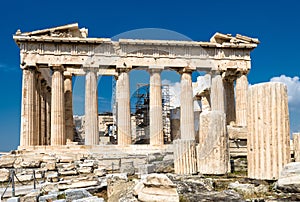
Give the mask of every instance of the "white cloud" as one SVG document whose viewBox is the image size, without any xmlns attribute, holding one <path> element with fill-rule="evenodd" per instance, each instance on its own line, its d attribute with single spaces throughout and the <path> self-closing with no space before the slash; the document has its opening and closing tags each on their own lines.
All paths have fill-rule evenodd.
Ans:
<svg viewBox="0 0 300 202">
<path fill-rule="evenodd" d="M 300 82 L 299 77 L 295 76 L 296 77 L 290 77 L 283 75 L 282 75 L 278 77 L 274 77 L 269 80 L 272 82 L 280 82 L 286 84 L 287 88 L 288 98 L 289 107 L 290 121 L 290 126 L 291 132 L 299 132 L 300 130 L 300 118 L 299 120 L 300 114 L 300 98 L 299 100 L 300 94 Z"/>
<path fill-rule="evenodd" d="M 288 92 L 288 100 L 291 108 L 292 107 L 298 107 L 296 108 L 297 110 L 299 106 L 300 108 L 300 98 L 299 100 L 300 92 L 300 84 L 299 77 L 295 76 L 294 78 L 283 75 L 279 76 L 281 77 L 275 77 L 271 78 L 270 82 L 281 82 L 285 84 L 286 84 Z"/>
<path fill-rule="evenodd" d="M 169 80 L 165 79 L 163 81 L 162 79 L 162 84 L 165 85 L 169 85 L 170 102 L 170 104 L 171 108 L 175 108 L 180 106 L 180 93 L 181 91 L 180 82 L 176 82 L 174 83 Z"/>
</svg>

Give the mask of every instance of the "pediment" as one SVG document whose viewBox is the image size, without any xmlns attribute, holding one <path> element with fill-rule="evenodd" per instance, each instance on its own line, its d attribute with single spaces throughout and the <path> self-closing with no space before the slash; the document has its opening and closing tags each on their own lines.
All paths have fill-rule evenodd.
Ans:
<svg viewBox="0 0 300 202">
<path fill-rule="evenodd" d="M 86 38 L 88 33 L 88 30 L 84 28 L 80 29 L 79 30 L 78 23 L 72 23 L 74 24 L 69 24 L 61 26 L 50 28 L 39 30 L 28 32 L 26 32 L 22 33 L 19 29 L 16 33 L 16 35 L 27 36 L 33 36 L 40 37 L 44 36 L 51 37 L 59 37 L 63 38 L 72 37 Z"/>
</svg>

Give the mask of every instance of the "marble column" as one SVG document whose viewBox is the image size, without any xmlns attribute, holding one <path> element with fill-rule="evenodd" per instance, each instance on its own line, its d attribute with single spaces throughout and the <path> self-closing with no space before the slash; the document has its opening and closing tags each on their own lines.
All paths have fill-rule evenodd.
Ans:
<svg viewBox="0 0 300 202">
<path fill-rule="evenodd" d="M 193 97 L 192 83 L 191 72 L 183 72 L 181 75 L 181 92 L 180 101 L 181 105 L 180 118 L 181 138 L 181 139 L 194 140 L 195 140 L 194 120 Z"/>
<path fill-rule="evenodd" d="M 294 156 L 295 162 L 300 162 L 300 133 L 293 133 L 293 140 Z"/>
<path fill-rule="evenodd" d="M 42 73 L 38 72 L 36 74 L 36 90 L 35 94 L 36 104 L 36 108 L 35 113 L 36 111 L 35 118 L 35 122 L 36 124 L 35 128 L 37 141 L 37 145 L 40 145 L 41 143 L 41 78 L 42 80 L 41 74 Z"/>
<path fill-rule="evenodd" d="M 205 111 L 200 114 L 199 144 L 197 147 L 197 162 L 198 172 L 202 174 L 226 174 L 229 170 L 229 147 L 228 134 L 226 130 L 226 117 L 225 113 L 218 111 Z"/>
<path fill-rule="evenodd" d="M 47 91 L 46 86 L 46 82 L 47 81 L 43 80 L 41 82 L 41 114 L 40 118 L 41 117 L 40 140 L 40 145 L 46 145 L 46 133 L 47 127 L 46 129 L 47 119 L 46 102 L 46 96 Z"/>
<path fill-rule="evenodd" d="M 97 80 L 97 75 L 96 71 L 92 70 L 87 70 L 86 74 L 85 91 L 85 145 L 98 145 L 99 143 L 99 139 L 98 120 L 98 101 Z"/>
<path fill-rule="evenodd" d="M 51 144 L 51 88 L 48 86 L 47 85 L 46 92 L 46 141 L 45 139 L 46 143 L 44 144 L 49 145 Z"/>
<path fill-rule="evenodd" d="M 161 70 L 159 69 L 150 69 L 150 107 L 149 105 L 150 113 L 150 145 L 163 145 L 164 143 L 163 129 L 162 110 L 162 101 L 161 80 Z"/>
<path fill-rule="evenodd" d="M 64 79 L 63 72 L 64 70 L 62 66 L 52 66 L 53 71 L 52 80 L 52 86 L 51 107 L 51 145 L 64 145 L 66 144 L 65 123 L 65 112 L 64 91 Z"/>
<path fill-rule="evenodd" d="M 257 84 L 249 87 L 248 98 L 248 121 L 247 119 L 248 127 L 247 146 L 248 176 L 249 178 L 269 180 L 274 180 L 278 179 L 279 175 L 283 168 L 290 160 L 290 139 L 288 103 L 287 89 L 284 83 L 280 83 L 270 82 L 268 83 Z"/>
<path fill-rule="evenodd" d="M 181 139 L 173 141 L 174 147 L 174 166 L 176 174 L 194 174 L 197 172 L 196 163 L 196 151 L 195 144 L 196 146 L 195 136 L 194 121 L 194 117 L 192 83 L 191 72 L 185 70 L 181 74 L 181 99 L 180 123 Z"/>
<path fill-rule="evenodd" d="M 130 94 L 129 75 L 128 70 L 126 70 L 120 69 L 120 70 L 116 86 L 117 87 L 116 91 L 117 95 L 116 94 L 117 100 L 117 116 L 118 138 L 118 145 L 120 145 L 124 146 L 129 145 L 132 143 L 131 130 L 131 126 L 130 105 Z"/>
<path fill-rule="evenodd" d="M 210 95 L 211 101 L 211 110 L 214 111 L 220 111 L 225 113 L 225 97 L 223 81 L 222 77 L 219 72 L 214 72 L 212 73 L 211 92 L 211 97 Z"/>
<path fill-rule="evenodd" d="M 236 125 L 239 126 L 246 127 L 247 125 L 247 98 L 248 84 L 247 75 L 245 74 L 243 74 L 239 76 L 236 81 Z"/>
<path fill-rule="evenodd" d="M 36 76 L 35 67 L 27 67 L 22 70 L 23 75 L 22 82 L 22 97 L 21 118 L 20 143 L 20 146 L 32 146 L 37 144 L 35 136 L 36 136 L 35 125 L 35 107 L 36 101 L 35 96 L 36 82 L 35 80 Z"/>
<path fill-rule="evenodd" d="M 229 78 L 228 78 L 223 82 L 224 86 L 225 93 L 226 113 L 226 123 L 227 125 L 231 123 L 229 122 L 234 122 L 236 119 L 235 100 L 234 88 L 234 84 L 233 79 Z"/>
<path fill-rule="evenodd" d="M 72 95 L 72 74 L 71 74 L 68 72 L 64 72 L 64 87 L 65 105 L 65 116 L 66 134 L 66 141 L 69 142 L 73 142 L 74 132 L 73 114 Z"/>
</svg>

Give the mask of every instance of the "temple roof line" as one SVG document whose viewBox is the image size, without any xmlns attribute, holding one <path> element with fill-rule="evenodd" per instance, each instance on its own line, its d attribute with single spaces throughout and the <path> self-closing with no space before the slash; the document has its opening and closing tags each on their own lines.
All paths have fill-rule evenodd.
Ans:
<svg viewBox="0 0 300 202">
<path fill-rule="evenodd" d="M 13 37 L 17 44 L 22 41 L 51 42 L 61 42 L 70 43 L 74 42 L 79 43 L 106 43 L 115 44 L 117 43 L 121 45 L 123 44 L 132 45 L 153 45 L 176 46 L 196 46 L 209 47 L 232 48 L 246 48 L 252 49 L 256 47 L 260 43 L 258 39 L 245 36 L 238 34 L 234 37 L 230 34 L 215 33 L 211 38 L 209 42 L 195 41 L 158 40 L 126 39 L 120 39 L 117 41 L 113 41 L 109 38 L 87 38 L 88 33 L 88 29 L 84 28 L 79 29 L 78 23 L 75 23 L 51 28 L 22 33 L 19 29 Z"/>
</svg>

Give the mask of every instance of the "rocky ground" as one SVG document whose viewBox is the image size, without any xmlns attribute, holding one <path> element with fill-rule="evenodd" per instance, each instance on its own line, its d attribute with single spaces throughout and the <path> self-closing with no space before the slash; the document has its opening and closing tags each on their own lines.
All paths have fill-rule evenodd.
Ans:
<svg viewBox="0 0 300 202">
<path fill-rule="evenodd" d="M 0 194 L 2 194 L 9 181 L 11 173 L 10 170 L 15 170 L 16 195 L 20 197 L 21 201 L 27 202 L 36 201 L 85 201 L 96 202 L 107 201 L 111 202 L 144 201 L 189 201 L 193 202 L 204 201 L 300 201 L 300 162 L 294 162 L 287 165 L 282 172 L 278 181 L 253 180 L 246 178 L 247 163 L 245 158 L 235 158 L 231 160 L 232 168 L 232 173 L 220 176 L 210 175 L 188 175 L 184 176 L 174 174 L 173 160 L 171 154 L 154 154 L 146 156 L 124 158 L 126 161 L 118 159 L 100 159 L 92 155 L 80 154 L 75 156 L 47 154 L 20 154 L 16 153 L 1 157 L 0 162 Z M 33 191 L 33 169 L 37 180 L 36 189 Z M 11 189 L 8 189 L 4 196 L 6 201 L 11 195 Z"/>
</svg>

